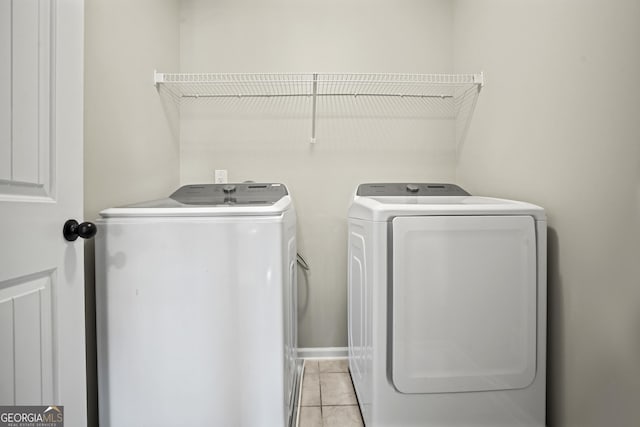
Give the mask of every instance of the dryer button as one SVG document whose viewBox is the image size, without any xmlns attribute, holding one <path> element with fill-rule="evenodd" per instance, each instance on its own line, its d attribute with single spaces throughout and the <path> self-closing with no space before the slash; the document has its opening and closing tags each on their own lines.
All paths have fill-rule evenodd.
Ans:
<svg viewBox="0 0 640 427">
<path fill-rule="evenodd" d="M 419 187 L 417 185 L 409 184 L 406 186 L 406 190 L 412 193 L 415 193 L 419 191 Z"/>
<path fill-rule="evenodd" d="M 222 187 L 224 188 L 223 189 L 224 193 L 232 193 L 236 191 L 236 186 L 234 185 L 226 185 Z"/>
</svg>

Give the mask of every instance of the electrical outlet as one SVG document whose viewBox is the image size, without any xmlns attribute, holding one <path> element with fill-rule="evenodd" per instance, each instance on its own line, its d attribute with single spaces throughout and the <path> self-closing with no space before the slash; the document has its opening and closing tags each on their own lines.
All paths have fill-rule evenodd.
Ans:
<svg viewBox="0 0 640 427">
<path fill-rule="evenodd" d="M 227 170 L 215 170 L 214 181 L 217 184 L 223 184 L 228 182 L 227 175 Z"/>
</svg>

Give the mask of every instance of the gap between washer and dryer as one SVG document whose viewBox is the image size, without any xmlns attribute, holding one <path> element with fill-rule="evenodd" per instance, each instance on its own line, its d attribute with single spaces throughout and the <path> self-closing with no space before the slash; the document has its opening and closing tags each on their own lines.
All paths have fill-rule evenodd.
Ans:
<svg viewBox="0 0 640 427">
<path fill-rule="evenodd" d="M 364 426 L 349 372 L 347 359 L 306 359 L 305 361 L 298 423 L 297 427 L 360 427 Z"/>
</svg>

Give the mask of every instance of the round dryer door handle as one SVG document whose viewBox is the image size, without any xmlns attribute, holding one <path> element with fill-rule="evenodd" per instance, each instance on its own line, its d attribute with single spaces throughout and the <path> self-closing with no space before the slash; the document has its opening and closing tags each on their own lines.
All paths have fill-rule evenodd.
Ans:
<svg viewBox="0 0 640 427">
<path fill-rule="evenodd" d="M 95 224 L 91 222 L 83 222 L 79 224 L 76 220 L 72 219 L 68 219 L 65 223 L 63 227 L 63 234 L 64 238 L 68 241 L 75 241 L 79 237 L 86 239 L 90 239 L 94 237 L 97 233 L 97 228 Z"/>
</svg>

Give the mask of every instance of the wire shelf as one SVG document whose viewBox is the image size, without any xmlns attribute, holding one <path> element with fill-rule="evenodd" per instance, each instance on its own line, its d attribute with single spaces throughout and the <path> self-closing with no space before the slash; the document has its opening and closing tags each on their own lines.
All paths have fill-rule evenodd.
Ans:
<svg viewBox="0 0 640 427">
<path fill-rule="evenodd" d="M 423 100 L 435 117 L 444 117 L 456 120 L 456 133 L 458 146 L 464 138 L 470 121 L 478 94 L 483 85 L 483 74 L 431 74 L 347 73 L 168 73 L 154 72 L 154 82 L 159 91 L 166 93 L 179 104 L 187 100 L 201 99 L 299 97 L 309 97 L 312 101 L 311 120 L 312 118 L 311 142 L 315 142 L 315 133 L 317 112 L 317 99 L 325 97 L 352 97 L 412 99 Z"/>
</svg>

